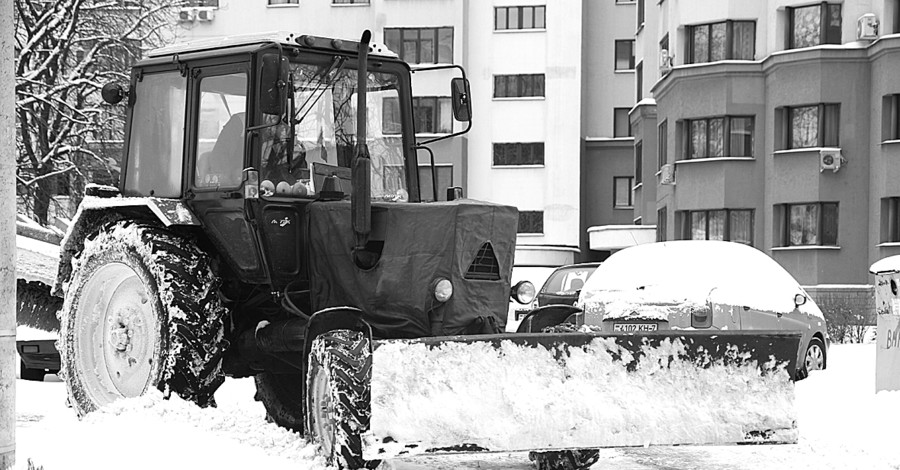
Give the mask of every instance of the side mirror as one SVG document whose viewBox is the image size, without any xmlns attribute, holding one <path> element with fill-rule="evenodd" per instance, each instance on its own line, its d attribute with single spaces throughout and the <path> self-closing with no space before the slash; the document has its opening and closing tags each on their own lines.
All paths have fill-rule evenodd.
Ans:
<svg viewBox="0 0 900 470">
<path fill-rule="evenodd" d="M 795 308 L 805 304 L 807 300 L 806 296 L 802 295 L 804 294 L 795 294 L 794 298 Z"/>
<path fill-rule="evenodd" d="M 113 105 L 118 104 L 127 94 L 124 88 L 118 83 L 111 82 L 104 85 L 101 90 L 101 97 L 106 102 Z"/>
<path fill-rule="evenodd" d="M 471 120 L 472 111 L 471 106 L 469 84 L 468 80 L 463 78 L 458 77 L 451 80 L 451 86 L 452 106 L 454 118 L 458 121 L 463 122 L 467 122 Z"/>
<path fill-rule="evenodd" d="M 285 90 L 288 82 L 289 74 L 289 67 L 288 60 L 278 54 L 267 54 L 262 57 L 262 62 L 260 78 L 259 96 L 258 100 L 260 109 L 264 114 L 280 116 L 285 112 L 285 107 L 286 97 Z"/>
</svg>

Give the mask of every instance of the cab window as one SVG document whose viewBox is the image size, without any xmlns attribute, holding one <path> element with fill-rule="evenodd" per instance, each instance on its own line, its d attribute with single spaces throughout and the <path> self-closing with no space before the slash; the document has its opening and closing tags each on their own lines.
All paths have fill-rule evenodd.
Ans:
<svg viewBox="0 0 900 470">
<path fill-rule="evenodd" d="M 247 73 L 233 73 L 225 75 L 203 77 L 200 82 L 199 111 L 197 126 L 195 186 L 199 188 L 233 188 L 240 185 L 242 176 L 246 121 Z"/>
</svg>

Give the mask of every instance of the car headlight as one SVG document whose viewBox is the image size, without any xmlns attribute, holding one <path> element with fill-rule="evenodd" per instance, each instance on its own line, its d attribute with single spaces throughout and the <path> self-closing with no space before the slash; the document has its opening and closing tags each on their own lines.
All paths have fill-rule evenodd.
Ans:
<svg viewBox="0 0 900 470">
<path fill-rule="evenodd" d="M 530 304 L 534 299 L 536 294 L 536 290 L 533 284 L 529 281 L 520 281 L 512 287 L 510 297 L 521 304 Z"/>
<path fill-rule="evenodd" d="M 433 284 L 433 292 L 435 299 L 439 302 L 443 303 L 449 300 L 453 293 L 453 288 L 452 284 L 448 279 L 444 278 L 438 278 Z"/>
</svg>

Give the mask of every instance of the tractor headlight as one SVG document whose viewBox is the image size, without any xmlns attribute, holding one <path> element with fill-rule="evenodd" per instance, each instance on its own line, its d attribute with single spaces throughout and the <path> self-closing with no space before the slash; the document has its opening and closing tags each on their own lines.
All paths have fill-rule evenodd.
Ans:
<svg viewBox="0 0 900 470">
<path fill-rule="evenodd" d="M 444 278 L 438 278 L 433 284 L 433 290 L 434 296 L 437 301 L 442 303 L 448 301 L 451 297 L 453 293 L 453 288 L 452 284 L 448 279 Z"/>
<path fill-rule="evenodd" d="M 529 304 L 534 300 L 536 293 L 534 285 L 529 281 L 520 281 L 512 287 L 510 297 L 521 304 Z"/>
</svg>

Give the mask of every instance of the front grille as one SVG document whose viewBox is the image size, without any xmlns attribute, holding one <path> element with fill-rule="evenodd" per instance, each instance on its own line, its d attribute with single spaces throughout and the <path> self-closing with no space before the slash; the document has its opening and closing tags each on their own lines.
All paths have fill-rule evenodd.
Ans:
<svg viewBox="0 0 900 470">
<path fill-rule="evenodd" d="M 500 268 L 492 246 L 490 242 L 485 242 L 478 251 L 475 257 L 464 276 L 465 279 L 476 280 L 500 280 Z"/>
</svg>

